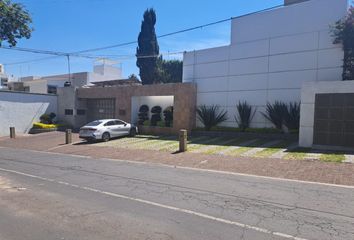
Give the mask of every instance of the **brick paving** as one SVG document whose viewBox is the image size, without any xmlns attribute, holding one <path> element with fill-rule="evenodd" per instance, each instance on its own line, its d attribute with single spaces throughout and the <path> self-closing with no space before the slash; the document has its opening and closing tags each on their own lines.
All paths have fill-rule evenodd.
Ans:
<svg viewBox="0 0 354 240">
<path fill-rule="evenodd" d="M 0 146 L 7 147 L 29 149 L 54 152 L 58 153 L 71 154 L 101 158 L 119 159 L 143 162 L 159 163 L 177 166 L 216 170 L 265 176 L 300 180 L 335 184 L 350 185 L 354 185 L 354 164 L 344 163 L 329 163 L 313 160 L 290 160 L 270 158 L 235 157 L 220 155 L 209 155 L 193 153 L 183 153 L 173 154 L 166 152 L 147 150 L 136 150 L 113 147 L 98 147 L 93 144 L 80 143 L 72 145 L 63 145 L 65 133 L 47 133 L 45 134 L 19 137 L 15 139 L 4 139 L 0 141 Z M 73 134 L 73 142 L 78 140 L 77 134 Z"/>
</svg>

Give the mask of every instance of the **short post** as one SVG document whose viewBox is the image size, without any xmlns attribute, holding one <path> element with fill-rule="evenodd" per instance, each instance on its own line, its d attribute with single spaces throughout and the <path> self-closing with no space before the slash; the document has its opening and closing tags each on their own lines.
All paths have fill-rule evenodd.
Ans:
<svg viewBox="0 0 354 240">
<path fill-rule="evenodd" d="M 10 138 L 16 138 L 15 127 L 10 127 Z"/>
<path fill-rule="evenodd" d="M 187 130 L 182 129 L 182 130 L 179 131 L 179 152 L 186 152 L 187 150 L 187 136 L 188 138 Z"/>
<path fill-rule="evenodd" d="M 67 144 L 71 144 L 72 142 L 72 130 L 70 129 L 66 129 L 65 140 L 66 140 L 65 143 Z"/>
</svg>

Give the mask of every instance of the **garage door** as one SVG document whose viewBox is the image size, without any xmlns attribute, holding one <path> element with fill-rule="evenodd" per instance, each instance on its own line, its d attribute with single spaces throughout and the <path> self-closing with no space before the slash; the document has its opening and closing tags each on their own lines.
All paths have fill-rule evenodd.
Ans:
<svg viewBox="0 0 354 240">
<path fill-rule="evenodd" d="M 314 145 L 322 145 L 346 147 L 354 148 L 354 93 L 350 93 L 346 94 L 316 94 L 315 105 L 314 140 Z"/>
<path fill-rule="evenodd" d="M 89 121 L 92 121 L 100 119 L 110 119 L 115 118 L 115 99 L 89 99 L 87 102 L 88 111 L 87 114 Z"/>
</svg>

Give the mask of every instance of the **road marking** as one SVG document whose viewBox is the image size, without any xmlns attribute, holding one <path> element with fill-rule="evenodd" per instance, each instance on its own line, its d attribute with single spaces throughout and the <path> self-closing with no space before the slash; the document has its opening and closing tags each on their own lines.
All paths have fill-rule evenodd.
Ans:
<svg viewBox="0 0 354 240">
<path fill-rule="evenodd" d="M 231 172 L 219 170 L 206 169 L 189 167 L 178 166 L 161 163 L 157 163 L 137 161 L 120 159 L 102 158 L 95 158 L 91 156 L 80 155 L 72 154 L 59 153 L 55 152 L 49 152 L 36 150 L 24 149 L 20 149 L 22 150 L 36 153 L 57 155 L 60 156 L 65 156 L 81 158 L 96 160 L 110 161 L 117 162 L 129 163 L 139 165 L 148 165 L 162 167 L 178 169 L 183 169 L 193 171 L 221 174 L 237 176 L 255 178 L 259 178 L 269 180 L 273 180 L 287 182 L 301 183 L 306 184 L 333 187 L 350 189 L 354 189 L 354 186 L 348 185 L 335 184 L 318 182 L 309 181 L 274 177 L 255 175 L 243 173 Z M 14 148 L 8 147 L 4 147 L 0 146 L 0 149 L 6 149 L 17 150 Z"/>
<path fill-rule="evenodd" d="M 306 240 L 308 239 L 298 237 L 283 233 L 279 232 L 275 232 L 267 229 L 254 226 L 246 224 L 217 217 L 213 217 L 213 216 L 181 208 L 171 206 L 150 201 L 119 194 L 114 193 L 100 190 L 89 187 L 81 186 L 62 181 L 56 181 L 58 180 L 43 177 L 8 169 L 0 168 L 0 171 L 11 173 L 28 177 L 38 179 L 44 181 L 55 183 L 79 189 L 97 193 L 117 198 L 133 201 L 140 203 L 170 210 L 187 214 L 214 221 L 243 228 L 275 236 L 281 237 L 286 239 L 299 240 Z"/>
</svg>

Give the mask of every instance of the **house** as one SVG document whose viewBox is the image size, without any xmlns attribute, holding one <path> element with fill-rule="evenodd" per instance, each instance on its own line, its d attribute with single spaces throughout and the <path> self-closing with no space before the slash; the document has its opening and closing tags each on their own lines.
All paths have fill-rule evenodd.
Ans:
<svg viewBox="0 0 354 240">
<path fill-rule="evenodd" d="M 23 91 L 33 93 L 42 93 L 57 94 L 57 88 L 63 87 L 66 85 L 70 85 L 76 87 L 81 87 L 91 83 L 113 80 L 122 79 L 122 72 L 121 68 L 113 66 L 116 63 L 112 62 L 102 61 L 100 64 L 94 65 L 93 72 L 82 72 L 76 73 L 47 76 L 42 77 L 32 76 L 23 77 L 19 79 L 19 82 L 13 82 L 9 83 L 9 90 L 18 91 Z"/>
<path fill-rule="evenodd" d="M 228 112 L 228 121 L 222 125 L 235 128 L 236 104 L 240 101 L 246 101 L 258 110 L 250 126 L 259 128 L 272 126 L 261 113 L 265 111 L 265 105 L 276 101 L 291 102 L 300 102 L 302 85 L 307 82 L 341 81 L 343 52 L 342 46 L 333 44 L 333 39 L 330 32 L 330 26 L 346 15 L 348 8 L 348 0 L 285 0 L 284 6 L 273 9 L 237 17 L 232 20 L 230 45 L 184 53 L 183 63 L 183 83 L 197 83 L 197 105 L 219 105 Z"/>
</svg>

